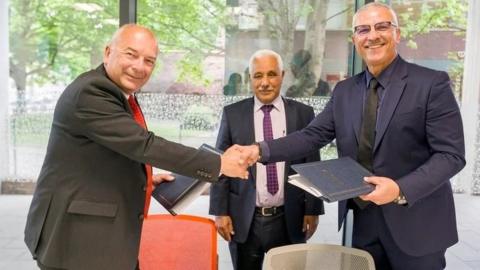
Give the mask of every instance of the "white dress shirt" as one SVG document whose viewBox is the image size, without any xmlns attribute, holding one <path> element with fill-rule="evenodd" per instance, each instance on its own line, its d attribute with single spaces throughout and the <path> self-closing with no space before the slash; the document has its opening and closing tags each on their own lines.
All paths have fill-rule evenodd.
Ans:
<svg viewBox="0 0 480 270">
<path fill-rule="evenodd" d="M 260 163 L 256 163 L 256 206 L 261 207 L 265 207 L 280 206 L 284 204 L 284 186 L 285 162 L 277 162 L 276 164 L 279 188 L 277 193 L 273 195 L 268 192 L 267 187 L 267 183 L 266 166 Z M 272 124 L 273 138 L 276 139 L 286 135 L 286 123 L 285 106 L 280 95 L 271 103 L 274 107 L 270 113 Z M 261 108 L 264 104 L 256 97 L 254 97 L 254 117 L 255 137 L 255 141 L 259 142 L 264 140 L 263 127 L 263 122 L 264 114 Z"/>
</svg>

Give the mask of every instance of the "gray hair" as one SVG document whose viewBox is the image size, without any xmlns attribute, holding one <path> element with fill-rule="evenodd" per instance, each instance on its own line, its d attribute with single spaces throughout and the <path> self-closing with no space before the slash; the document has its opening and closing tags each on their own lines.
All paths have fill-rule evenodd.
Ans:
<svg viewBox="0 0 480 270">
<path fill-rule="evenodd" d="M 250 57 L 249 64 L 249 71 L 250 75 L 252 75 L 253 69 L 253 63 L 255 59 L 260 57 L 267 56 L 272 56 L 276 58 L 278 66 L 280 70 L 280 71 L 284 71 L 283 66 L 283 62 L 281 57 L 279 54 L 272 50 L 266 49 L 260 49 L 262 50 L 258 50 Z"/>
<path fill-rule="evenodd" d="M 355 13 L 352 20 L 352 31 L 354 31 L 357 15 L 361 12 L 371 7 L 378 7 L 386 9 L 391 13 L 393 19 L 392 23 L 396 25 L 397 27 L 399 26 L 398 22 L 398 18 L 396 13 L 392 8 L 392 7 L 386 4 L 378 2 L 371 2 L 359 8 Z"/>
</svg>

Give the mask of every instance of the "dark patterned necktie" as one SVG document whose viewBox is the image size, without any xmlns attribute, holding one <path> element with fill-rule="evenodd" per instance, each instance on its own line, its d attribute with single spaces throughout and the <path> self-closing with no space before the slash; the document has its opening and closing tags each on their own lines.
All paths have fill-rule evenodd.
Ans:
<svg viewBox="0 0 480 270">
<path fill-rule="evenodd" d="M 375 134 L 377 115 L 378 99 L 377 90 L 379 83 L 375 78 L 372 78 L 370 82 L 364 107 L 363 117 L 360 132 L 359 146 L 358 148 L 357 161 L 364 167 L 371 172 L 373 172 L 373 148 L 375 140 Z M 369 201 L 364 201 L 359 198 L 354 198 L 355 203 L 362 209 L 368 205 Z"/>
<path fill-rule="evenodd" d="M 152 175 L 152 169 L 151 165 L 147 164 L 144 164 L 147 176 L 146 193 L 145 203 L 144 210 L 144 215 L 145 217 L 149 214 L 148 213 L 153 186 Z M 141 126 L 145 129 L 147 129 L 147 128 L 143 115 L 139 106 L 133 95 L 129 95 L 128 102 L 133 113 L 134 120 Z"/>
<path fill-rule="evenodd" d="M 279 188 L 278 184 L 278 180 L 276 163 L 270 163 L 266 165 L 267 181 L 267 189 L 269 193 L 273 195 L 276 194 Z M 264 114 L 263 122 L 263 126 L 264 140 L 266 141 L 273 140 L 273 136 L 272 123 L 270 113 L 274 106 L 272 105 L 263 105 L 261 108 Z"/>
<path fill-rule="evenodd" d="M 378 85 L 378 81 L 373 77 L 370 82 L 364 109 L 361 129 L 357 159 L 359 163 L 372 173 L 373 166 L 373 148 L 375 140 L 375 132 L 377 115 L 378 99 L 377 91 Z"/>
</svg>

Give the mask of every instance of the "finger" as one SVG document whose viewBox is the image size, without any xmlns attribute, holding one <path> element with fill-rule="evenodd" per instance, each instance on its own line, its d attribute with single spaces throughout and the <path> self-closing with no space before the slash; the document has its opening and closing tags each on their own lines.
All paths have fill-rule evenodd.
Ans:
<svg viewBox="0 0 480 270">
<path fill-rule="evenodd" d="M 363 195 L 359 196 L 359 198 L 365 201 L 371 201 L 371 198 L 370 194 L 366 194 L 368 195 Z"/>
<path fill-rule="evenodd" d="M 233 225 L 230 221 L 227 226 L 229 234 L 234 235 L 233 226 Z"/>
<path fill-rule="evenodd" d="M 164 181 L 171 181 L 175 178 L 170 174 L 156 174 L 152 176 L 152 180 L 154 184 L 159 184 Z"/>
<path fill-rule="evenodd" d="M 218 231 L 220 235 L 224 240 L 228 241 L 227 237 L 225 236 L 224 232 L 220 231 Z"/>
<path fill-rule="evenodd" d="M 306 240 L 310 239 L 313 234 L 313 231 L 309 229 L 308 229 L 306 233 Z"/>
<path fill-rule="evenodd" d="M 223 231 L 224 235 L 224 239 L 227 241 L 231 241 L 231 237 L 230 230 L 226 229 L 225 227 Z"/>
<path fill-rule="evenodd" d="M 226 239 L 226 231 L 223 226 L 221 227 L 219 227 L 218 230 L 219 234 L 223 237 L 222 238 Z"/>
<path fill-rule="evenodd" d="M 175 177 L 173 175 L 169 174 L 162 174 L 162 177 L 163 181 L 171 181 L 175 179 Z"/>
<path fill-rule="evenodd" d="M 365 181 L 372 184 L 376 185 L 380 184 L 381 180 L 381 177 L 371 176 L 369 177 L 364 177 L 364 181 Z"/>
</svg>

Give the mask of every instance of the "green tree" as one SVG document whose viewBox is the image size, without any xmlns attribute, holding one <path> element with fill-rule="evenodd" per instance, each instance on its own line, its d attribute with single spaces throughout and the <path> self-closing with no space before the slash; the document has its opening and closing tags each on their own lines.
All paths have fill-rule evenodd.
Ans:
<svg viewBox="0 0 480 270">
<path fill-rule="evenodd" d="M 95 67 L 101 62 L 104 46 L 113 32 L 118 28 L 118 0 L 89 0 L 80 2 L 75 0 L 10 0 L 10 76 L 15 82 L 18 95 L 17 111 L 22 112 L 24 108 L 26 88 L 30 85 L 40 86 L 46 84 L 67 83 L 84 71 Z M 189 78 L 195 82 L 208 83 L 203 76 L 201 65 L 206 55 L 223 53 L 223 48 L 215 43 L 226 21 L 224 1 L 216 0 L 139 0 L 139 23 L 151 27 L 159 37 L 161 50 L 180 50 L 186 52 L 179 66 L 181 73 L 180 79 Z"/>
<path fill-rule="evenodd" d="M 437 1 L 424 1 L 420 3 L 414 4 L 405 11 L 398 14 L 402 28 L 402 36 L 407 42 L 407 46 L 413 49 L 417 49 L 418 45 L 416 39 L 418 36 L 430 33 L 434 31 L 452 31 L 454 35 L 464 39 L 466 32 L 468 4 L 468 0 L 439 0 Z M 461 88 L 462 84 L 463 68 L 463 57 L 456 52 L 448 52 L 448 59 L 453 60 L 448 72 L 454 83 L 454 88 L 456 96 L 460 99 L 462 92 Z"/>
<path fill-rule="evenodd" d="M 154 30 L 159 40 L 160 50 L 164 52 L 175 51 L 184 53 L 182 58 L 176 66 L 180 70 L 179 81 L 206 85 L 210 83 L 209 79 L 205 77 L 203 70 L 203 60 L 210 55 L 224 55 L 224 45 L 218 43 L 228 21 L 226 2 L 221 0 L 140 0 L 138 8 L 138 22 L 149 27 Z"/>
<path fill-rule="evenodd" d="M 46 83 L 68 82 L 80 73 L 97 65 L 101 60 L 102 48 L 108 37 L 118 25 L 118 10 L 116 1 L 112 0 L 104 1 L 91 1 L 87 4 L 81 4 L 71 0 L 10 0 L 10 46 L 11 50 L 10 63 L 10 77 L 14 80 L 18 94 L 17 101 L 17 111 L 22 112 L 24 108 L 25 91 L 28 85 L 42 85 Z"/>
</svg>

